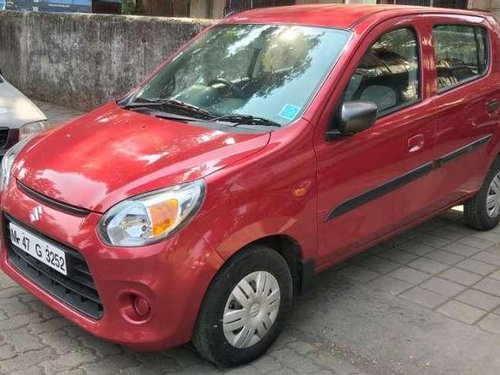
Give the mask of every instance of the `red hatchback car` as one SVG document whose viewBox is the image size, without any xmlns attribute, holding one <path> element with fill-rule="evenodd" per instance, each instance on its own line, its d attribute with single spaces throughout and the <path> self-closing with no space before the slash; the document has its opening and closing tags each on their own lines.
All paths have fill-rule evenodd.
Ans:
<svg viewBox="0 0 500 375">
<path fill-rule="evenodd" d="M 500 28 L 492 16 L 484 13 L 412 7 L 320 5 L 256 10 L 235 15 L 205 31 L 172 57 L 142 85 L 127 96 L 63 126 L 16 145 L 2 161 L 2 239 L 1 266 L 8 275 L 61 314 L 99 337 L 137 349 L 162 350 L 191 341 L 202 356 L 218 364 L 229 366 L 247 362 L 263 354 L 278 336 L 296 293 L 306 288 L 314 274 L 458 204 L 464 204 L 465 223 L 481 231 L 495 227 L 500 219 Z"/>
</svg>

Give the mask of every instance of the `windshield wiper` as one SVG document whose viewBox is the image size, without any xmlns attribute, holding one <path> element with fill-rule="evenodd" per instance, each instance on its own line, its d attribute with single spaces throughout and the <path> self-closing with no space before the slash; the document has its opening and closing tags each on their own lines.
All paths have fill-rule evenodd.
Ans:
<svg viewBox="0 0 500 375">
<path fill-rule="evenodd" d="M 248 115 L 233 115 L 227 115 L 219 117 L 213 118 L 209 122 L 227 122 L 234 123 L 235 126 L 240 125 L 257 125 L 262 126 L 281 127 L 281 124 L 266 118 L 256 116 Z"/>
<path fill-rule="evenodd" d="M 144 100 L 144 102 L 131 102 L 122 106 L 122 108 L 129 109 L 143 108 L 170 107 L 178 109 L 190 114 L 197 114 L 207 118 L 206 121 L 211 122 L 225 122 L 234 123 L 235 126 L 242 125 L 255 125 L 262 126 L 281 127 L 281 124 L 266 118 L 249 115 L 240 115 L 236 114 L 217 117 L 212 113 L 204 109 L 188 103 L 174 99 L 148 99 L 140 98 L 140 100 Z"/>
<path fill-rule="evenodd" d="M 201 115 L 210 119 L 216 117 L 212 113 L 195 105 L 174 99 L 145 99 L 141 98 L 140 100 L 146 100 L 143 102 L 131 102 L 126 104 L 121 107 L 127 109 L 132 109 L 146 107 L 169 107 L 181 110 L 190 114 L 196 114 Z"/>
<path fill-rule="evenodd" d="M 187 116 L 163 111 L 162 110 L 145 106 L 139 106 L 135 107 L 135 111 L 149 115 L 155 117 L 163 119 L 168 119 L 189 122 L 195 122 L 201 120 L 199 118 L 195 118 L 191 116 Z"/>
</svg>

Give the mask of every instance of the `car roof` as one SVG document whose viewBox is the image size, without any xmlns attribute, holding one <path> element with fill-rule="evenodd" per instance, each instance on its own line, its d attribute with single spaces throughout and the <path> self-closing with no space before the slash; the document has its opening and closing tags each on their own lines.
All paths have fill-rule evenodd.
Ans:
<svg viewBox="0 0 500 375">
<path fill-rule="evenodd" d="M 330 4 L 316 4 L 314 5 L 298 5 L 267 8 L 259 8 L 235 14 L 225 19 L 222 23 L 256 23 L 291 24 L 349 29 L 353 28 L 361 21 L 370 19 L 379 21 L 395 17 L 416 14 L 434 14 L 453 15 L 482 16 L 486 13 L 475 11 L 452 9 L 397 5 L 362 5 Z"/>
</svg>

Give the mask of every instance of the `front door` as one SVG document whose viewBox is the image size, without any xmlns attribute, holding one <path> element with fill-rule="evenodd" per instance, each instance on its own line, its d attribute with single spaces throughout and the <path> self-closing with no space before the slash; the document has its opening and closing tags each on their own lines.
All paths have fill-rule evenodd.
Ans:
<svg viewBox="0 0 500 375">
<path fill-rule="evenodd" d="M 434 155 L 435 129 L 435 111 L 424 82 L 427 70 L 422 65 L 424 49 L 419 41 L 424 39 L 416 26 L 418 21 L 391 26 L 381 26 L 371 33 L 360 52 L 365 54 L 351 60 L 353 65 L 345 71 L 353 73 L 340 101 L 355 101 L 359 100 L 375 102 L 379 109 L 379 117 L 373 127 L 355 135 L 326 141 L 324 134 L 316 134 L 315 149 L 318 161 L 318 253 L 324 266 L 351 255 L 367 244 L 400 227 L 413 216 L 421 214 L 430 203 L 434 201 L 432 182 L 432 162 Z M 319 125 L 317 131 L 321 133 L 326 130 Z"/>
</svg>

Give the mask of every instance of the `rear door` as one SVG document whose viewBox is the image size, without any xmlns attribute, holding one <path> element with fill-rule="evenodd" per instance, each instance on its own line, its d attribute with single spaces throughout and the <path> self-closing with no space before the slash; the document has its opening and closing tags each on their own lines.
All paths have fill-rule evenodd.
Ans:
<svg viewBox="0 0 500 375">
<path fill-rule="evenodd" d="M 434 101 L 437 112 L 436 150 L 439 167 L 436 171 L 437 182 L 440 190 L 438 194 L 447 198 L 444 203 L 450 204 L 476 191 L 481 185 L 492 158 L 489 152 L 493 136 L 500 123 L 500 76 L 491 62 L 498 60 L 498 46 L 493 49 L 491 43 L 495 37 L 487 21 L 479 17 L 470 17 L 450 16 L 448 17 L 432 17 L 434 55 L 436 80 Z"/>
<path fill-rule="evenodd" d="M 340 83 L 342 92 L 334 94 L 332 109 L 344 101 L 368 100 L 379 106 L 379 118 L 372 128 L 352 136 L 331 140 L 325 140 L 325 122 L 318 126 L 315 137 L 315 149 L 318 161 L 318 232 L 320 262 L 327 264 L 352 254 L 367 244 L 404 226 L 412 217 L 420 215 L 435 201 L 432 170 L 435 138 L 435 111 L 426 82 L 428 73 L 427 45 L 421 42 L 427 40 L 427 31 L 418 27 L 422 22 L 417 19 L 406 18 L 388 21 L 372 30 L 362 43 L 345 71 L 347 83 Z"/>
</svg>

